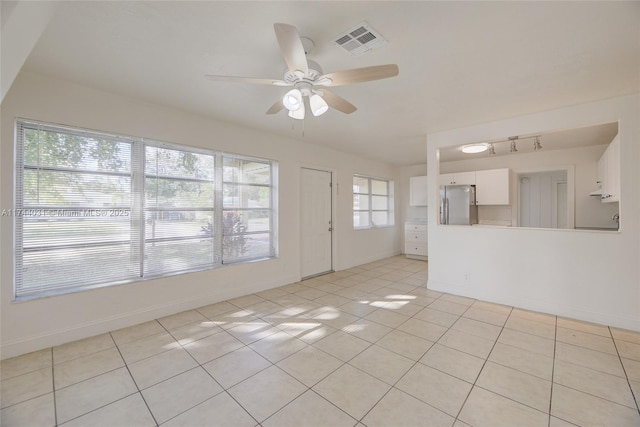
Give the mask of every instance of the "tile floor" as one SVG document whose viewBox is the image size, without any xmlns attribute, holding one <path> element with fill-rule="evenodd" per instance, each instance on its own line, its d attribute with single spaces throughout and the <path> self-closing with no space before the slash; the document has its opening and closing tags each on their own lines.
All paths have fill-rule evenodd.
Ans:
<svg viewBox="0 0 640 427">
<path fill-rule="evenodd" d="M 470 299 L 425 289 L 427 263 L 395 257 L 343 271 L 208 306 L 1 362 L 1 426 L 265 426 L 526 426 L 559 426 L 581 425 L 640 426 L 640 333 L 632 332 Z"/>
</svg>

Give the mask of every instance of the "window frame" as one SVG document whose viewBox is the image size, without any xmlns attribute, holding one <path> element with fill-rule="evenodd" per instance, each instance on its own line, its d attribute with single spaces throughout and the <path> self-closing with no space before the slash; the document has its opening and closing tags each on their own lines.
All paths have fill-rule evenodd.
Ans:
<svg viewBox="0 0 640 427">
<path fill-rule="evenodd" d="M 16 118 L 14 130 L 14 207 L 12 211 L 14 231 L 13 284 L 13 301 L 19 301 L 77 292 L 91 289 L 149 280 L 200 271 L 215 269 L 228 264 L 234 264 L 272 259 L 278 257 L 278 230 L 277 187 L 278 162 L 274 160 L 199 148 L 178 144 L 91 130 L 21 118 Z M 30 285 L 24 283 L 24 248 L 25 205 L 31 208 L 44 210 L 49 209 L 46 202 L 39 202 L 36 207 L 25 203 L 25 163 L 26 139 L 25 132 L 30 129 L 38 132 L 43 130 L 64 135 L 72 135 L 99 140 L 105 139 L 118 143 L 125 142 L 130 145 L 130 158 L 127 158 L 129 171 L 117 174 L 127 176 L 131 183 L 131 190 L 129 206 L 130 238 L 124 243 L 134 259 L 133 266 L 138 265 L 136 274 L 102 282 L 91 283 L 82 278 L 76 280 L 86 282 L 80 285 L 71 283 L 72 280 L 63 281 L 59 284 L 39 289 L 40 284 L 37 280 Z M 213 156 L 213 179 L 207 181 L 213 184 L 213 203 L 210 207 L 213 217 L 212 244 L 211 253 L 213 262 L 177 271 L 162 272 L 158 274 L 145 274 L 145 246 L 147 242 L 145 227 L 147 209 L 146 202 L 146 179 L 150 177 L 162 177 L 157 170 L 152 172 L 147 171 L 145 156 L 148 147 L 153 147 Z M 260 207 L 261 211 L 268 211 L 269 221 L 269 229 L 260 233 L 267 234 L 269 247 L 268 254 L 263 251 L 256 256 L 225 262 L 222 233 L 223 198 L 222 177 L 223 160 L 224 156 L 255 162 L 264 163 L 269 169 L 269 183 L 260 185 L 269 188 L 269 207 Z M 82 172 L 56 166 L 50 168 L 78 173 Z M 76 225 L 64 222 L 60 227 L 75 227 Z M 164 209 L 179 211 L 184 210 L 179 206 Z M 166 241 L 180 240 L 180 237 L 167 237 Z M 78 229 L 82 230 L 83 224 L 77 224 Z M 189 181 L 201 181 L 195 177 Z M 95 246 L 100 247 L 102 242 L 98 242 Z M 87 236 L 81 230 L 80 236 Z M 91 268 L 96 268 L 94 264 L 89 264 Z M 61 272 L 57 277 L 65 277 Z M 95 187 L 88 186 L 89 191 Z M 65 268 L 62 261 L 61 270 Z"/>
<path fill-rule="evenodd" d="M 362 230 L 380 228 L 386 228 L 395 226 L 394 191 L 394 181 L 390 179 L 376 177 L 360 174 L 353 174 L 352 181 L 357 178 L 367 180 L 367 192 L 357 192 L 353 190 L 354 185 L 352 185 L 352 193 L 354 201 L 352 209 L 353 213 L 353 226 L 354 230 Z M 360 226 L 356 226 L 355 221 L 355 213 L 365 212 L 368 213 L 369 221 L 369 225 Z M 387 212 L 387 224 L 376 225 L 373 219 L 374 212 Z M 366 196 L 368 200 L 368 209 L 356 209 L 355 204 L 355 196 Z M 387 209 L 374 209 L 373 204 L 373 197 L 385 197 L 387 200 Z M 373 189 L 372 180 L 386 183 L 386 194 L 376 194 Z"/>
</svg>

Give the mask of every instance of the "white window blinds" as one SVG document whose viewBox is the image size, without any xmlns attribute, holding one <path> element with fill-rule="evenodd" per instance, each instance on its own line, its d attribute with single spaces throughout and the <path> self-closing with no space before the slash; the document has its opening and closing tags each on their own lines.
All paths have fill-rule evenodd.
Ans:
<svg viewBox="0 0 640 427">
<path fill-rule="evenodd" d="M 217 267 L 221 264 L 276 256 L 274 162 L 176 146 L 28 121 L 21 120 L 17 122 L 15 208 L 11 213 L 15 218 L 16 257 L 15 262 L 15 298 L 27 298 Z"/>
</svg>

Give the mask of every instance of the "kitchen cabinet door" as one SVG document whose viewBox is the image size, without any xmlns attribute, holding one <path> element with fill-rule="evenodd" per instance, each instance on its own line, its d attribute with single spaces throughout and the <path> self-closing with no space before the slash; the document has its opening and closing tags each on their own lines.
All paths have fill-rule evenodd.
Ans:
<svg viewBox="0 0 640 427">
<path fill-rule="evenodd" d="M 606 163 L 605 178 L 603 189 L 602 200 L 605 203 L 619 202 L 620 184 L 620 151 L 619 136 L 616 136 L 605 152 L 605 159 Z"/>
<path fill-rule="evenodd" d="M 509 205 L 509 168 L 489 170 L 476 171 L 476 205 Z"/>
<path fill-rule="evenodd" d="M 476 185 L 476 174 L 475 170 L 470 172 L 463 172 L 447 174 L 440 174 L 440 185 Z"/>
<path fill-rule="evenodd" d="M 417 176 L 413 177 L 410 177 L 410 206 L 428 206 L 428 195 L 427 176 Z"/>
</svg>

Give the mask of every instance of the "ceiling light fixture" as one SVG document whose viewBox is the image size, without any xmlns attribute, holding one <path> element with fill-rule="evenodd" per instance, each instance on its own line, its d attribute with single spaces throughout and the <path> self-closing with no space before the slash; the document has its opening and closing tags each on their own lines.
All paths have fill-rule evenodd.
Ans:
<svg viewBox="0 0 640 427">
<path fill-rule="evenodd" d="M 489 144 L 488 153 L 490 155 L 494 155 L 496 154 L 493 143 L 491 143 Z"/>
<path fill-rule="evenodd" d="M 303 120 L 305 116 L 305 108 L 304 104 L 301 99 L 301 101 L 298 109 L 289 111 L 288 115 L 294 119 L 301 120 Z"/>
<path fill-rule="evenodd" d="M 512 142 L 510 144 L 510 148 L 509 152 L 512 153 L 517 152 L 518 150 L 516 146 L 516 140 L 520 139 L 519 138 L 518 136 L 513 136 L 508 138 L 508 140 Z"/>
<path fill-rule="evenodd" d="M 540 137 L 538 136 L 536 136 L 535 139 L 533 147 L 534 147 L 534 151 L 540 150 L 543 148 L 541 144 L 540 143 Z"/>
<path fill-rule="evenodd" d="M 310 106 L 313 116 L 319 116 L 325 113 L 329 108 L 328 104 L 326 102 L 320 95 L 316 93 L 309 97 L 309 102 Z"/>
<path fill-rule="evenodd" d="M 488 148 L 489 147 L 485 144 L 476 144 L 472 145 L 469 145 L 462 148 L 462 152 L 466 154 L 474 154 L 483 152 L 487 150 Z"/>
<path fill-rule="evenodd" d="M 292 89 L 285 94 L 282 101 L 285 108 L 291 112 L 296 111 L 302 107 L 303 108 L 303 104 L 302 95 L 301 91 L 297 89 Z"/>
</svg>

